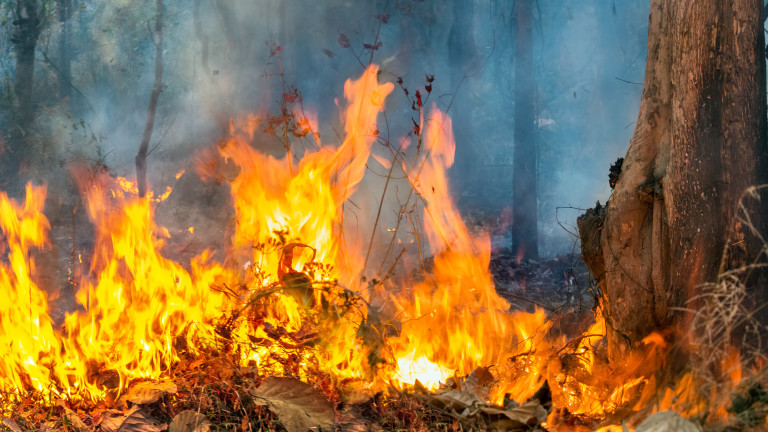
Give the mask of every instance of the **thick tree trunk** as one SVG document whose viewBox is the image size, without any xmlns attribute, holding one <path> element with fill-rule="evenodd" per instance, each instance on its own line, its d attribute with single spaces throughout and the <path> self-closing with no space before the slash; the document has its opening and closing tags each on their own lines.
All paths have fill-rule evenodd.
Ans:
<svg viewBox="0 0 768 432">
<path fill-rule="evenodd" d="M 649 27 L 649 43 L 645 81 L 638 122 L 623 164 L 623 169 L 605 213 L 601 231 L 584 217 L 579 225 L 584 244 L 599 238 L 600 251 L 585 250 L 585 256 L 592 254 L 590 266 L 603 289 L 611 359 L 619 360 L 623 351 L 655 329 L 685 323 L 685 317 L 679 311 L 704 283 L 714 281 L 721 270 L 741 265 L 744 259 L 755 257 L 758 249 L 751 241 L 742 241 L 746 229 L 735 221 L 738 202 L 747 187 L 766 182 L 766 138 L 765 61 L 763 55 L 762 0 L 705 1 L 691 0 L 652 0 Z M 731 253 L 723 262 L 723 251 L 727 241 Z"/>
<path fill-rule="evenodd" d="M 538 259 L 538 246 L 537 153 L 536 140 L 534 127 L 536 86 L 533 68 L 532 40 L 533 0 L 518 0 L 516 6 L 515 73 L 515 112 L 513 170 L 513 195 L 514 201 L 512 209 L 512 248 L 519 255 L 534 259 Z"/>
</svg>

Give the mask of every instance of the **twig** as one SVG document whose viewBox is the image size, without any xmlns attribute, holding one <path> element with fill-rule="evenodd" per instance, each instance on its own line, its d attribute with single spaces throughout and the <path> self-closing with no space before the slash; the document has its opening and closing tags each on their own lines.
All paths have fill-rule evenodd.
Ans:
<svg viewBox="0 0 768 432">
<path fill-rule="evenodd" d="M 643 85 L 643 83 L 630 81 L 617 77 L 615 77 L 615 79 L 620 81 L 623 82 L 630 84 L 637 85 Z"/>
</svg>

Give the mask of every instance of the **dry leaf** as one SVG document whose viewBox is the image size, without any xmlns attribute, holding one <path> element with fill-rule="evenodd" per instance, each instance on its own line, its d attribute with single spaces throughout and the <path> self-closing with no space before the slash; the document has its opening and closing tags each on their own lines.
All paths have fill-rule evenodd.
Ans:
<svg viewBox="0 0 768 432">
<path fill-rule="evenodd" d="M 3 418 L 0 422 L 2 425 L 10 429 L 14 432 L 22 432 L 22 430 L 18 424 L 16 422 L 9 418 Z"/>
<path fill-rule="evenodd" d="M 471 372 L 470 377 L 476 378 L 478 386 L 484 386 L 492 383 L 496 380 L 493 375 L 487 367 L 479 367 Z"/>
<path fill-rule="evenodd" d="M 89 429 L 76 413 L 70 409 L 65 406 L 64 409 L 66 417 L 69 422 L 76 430 L 85 431 L 89 430 Z"/>
<path fill-rule="evenodd" d="M 483 402 L 474 393 L 465 391 L 454 390 L 438 394 L 428 395 L 422 398 L 427 400 L 428 403 L 440 409 L 450 412 L 453 410 L 460 413 L 469 408 L 475 407 Z"/>
<path fill-rule="evenodd" d="M 635 432 L 702 432 L 701 426 L 690 421 L 671 411 L 662 411 L 654 414 L 650 416 L 637 426 Z"/>
<path fill-rule="evenodd" d="M 324 398 L 322 394 L 309 385 L 293 378 L 268 377 L 261 386 L 252 392 L 256 404 L 265 405 L 278 416 L 279 421 L 283 424 L 288 432 L 302 432 L 322 430 L 334 430 L 335 412 L 331 404 Z"/>
<path fill-rule="evenodd" d="M 210 423 L 208 419 L 205 415 L 200 414 L 193 410 L 185 410 L 175 416 L 169 426 L 168 432 L 210 432 Z"/>
<path fill-rule="evenodd" d="M 488 416 L 503 416 L 507 420 L 518 423 L 522 425 L 535 425 L 544 422 L 547 417 L 547 411 L 537 400 L 533 400 L 511 409 L 505 409 L 488 405 L 481 407 L 481 411 Z"/>
<path fill-rule="evenodd" d="M 41 425 L 41 427 L 40 432 L 59 432 L 59 429 L 56 427 L 57 423 L 53 421 L 48 421 Z"/>
<path fill-rule="evenodd" d="M 178 390 L 176 384 L 169 380 L 164 380 L 160 381 L 147 381 L 136 383 L 122 396 L 117 401 L 118 406 L 124 406 L 126 401 L 136 404 L 150 404 L 158 401 L 164 394 L 175 394 Z"/>
<path fill-rule="evenodd" d="M 519 406 L 508 409 L 485 403 L 473 392 L 467 391 L 452 390 L 441 394 L 419 396 L 426 402 L 448 413 L 455 418 L 460 420 L 481 419 L 489 425 L 489 429 L 494 429 L 500 432 L 526 430 L 545 421 L 547 417 L 547 410 L 536 400 L 527 402 Z"/>
<path fill-rule="evenodd" d="M 165 428 L 158 427 L 153 420 L 149 418 L 146 412 L 138 406 L 134 406 L 130 410 L 123 414 L 117 415 L 112 411 L 104 413 L 105 417 L 101 420 L 100 427 L 103 432 L 162 432 Z"/>
</svg>

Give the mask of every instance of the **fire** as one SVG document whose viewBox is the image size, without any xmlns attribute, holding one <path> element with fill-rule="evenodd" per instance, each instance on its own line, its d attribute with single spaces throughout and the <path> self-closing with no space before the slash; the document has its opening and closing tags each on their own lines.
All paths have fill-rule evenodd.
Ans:
<svg viewBox="0 0 768 432">
<path fill-rule="evenodd" d="M 236 362 L 257 367 L 262 374 L 289 374 L 305 378 L 310 368 L 320 368 L 338 384 L 354 381 L 371 390 L 423 386 L 434 391 L 454 377 L 466 376 L 479 367 L 491 367 L 497 380 L 490 392 L 491 401 L 501 404 L 507 394 L 523 402 L 549 381 L 554 404 L 572 415 L 603 417 L 633 403 L 637 410 L 658 401 L 659 388 L 654 373 L 666 362 L 668 347 L 664 336 L 655 333 L 644 340 L 642 349 L 628 354 L 624 365 L 611 365 L 596 354 L 608 328 L 602 315 L 581 337 L 571 341 L 549 335 L 551 323 L 542 309 L 532 313 L 510 312 L 510 304 L 497 294 L 490 268 L 490 236 L 471 234 L 451 197 L 446 171 L 453 163 L 455 145 L 450 117 L 435 106 L 419 112 L 420 145 L 408 168 L 404 160 L 389 161 L 371 152 L 378 135 L 377 120 L 394 85 L 379 82 L 378 68 L 371 65 L 357 81 L 347 81 L 343 91 L 348 104 L 344 117 L 345 137 L 338 147 L 307 151 L 299 158 L 289 151 L 282 159 L 256 151 L 251 145 L 258 122 L 253 118 L 230 124 L 230 136 L 214 152 L 237 169 L 226 176 L 215 169 L 210 152 L 198 158 L 197 169 L 200 176 L 230 181 L 235 227 L 225 263 L 216 262 L 208 250 L 183 265 L 163 255 L 169 231 L 155 223 L 155 207 L 172 192 L 140 199 L 135 182 L 80 166 L 72 169 L 95 233 L 93 252 L 77 259 L 91 266 L 76 280 L 78 309 L 66 316 L 62 331 L 56 331 L 49 315 L 46 293 L 35 284 L 34 250 L 46 247 L 49 224 L 43 213 L 45 186 L 28 186 L 24 205 L 0 192 L 0 227 L 4 234 L 0 272 L 0 407 L 6 407 L 30 389 L 46 396 L 100 400 L 121 392 L 132 380 L 161 378 L 184 356 L 235 345 Z M 370 246 L 345 232 L 345 208 L 363 180 L 370 155 L 388 170 L 399 168 L 417 200 L 412 223 L 424 234 L 416 240 L 419 256 L 433 255 L 433 265 L 420 281 L 402 280 L 368 284 L 364 278 Z M 675 408 L 696 415 L 704 409 L 693 390 L 697 378 L 692 373 L 661 397 L 660 409 Z M 724 371 L 735 383 L 741 379 L 738 355 L 733 352 Z M 297 123 L 319 141 L 316 117 L 305 116 Z M 192 236 L 200 229 L 188 227 L 177 231 Z M 305 337 L 314 341 L 311 351 L 303 345 Z M 291 355 L 291 364 L 274 360 Z"/>
<path fill-rule="evenodd" d="M 56 361 L 61 350 L 61 338 L 54 330 L 48 311 L 47 296 L 33 280 L 35 265 L 34 259 L 30 257 L 31 247 L 41 247 L 47 244 L 46 234 L 50 225 L 42 212 L 46 194 L 45 188 L 28 185 L 26 189 L 26 202 L 22 205 L 8 198 L 6 193 L 0 193 L 0 226 L 6 236 L 2 248 L 8 262 L 0 265 L 0 320 L 0 344 L 4 360 L 0 364 L 0 389 L 9 391 L 32 388 L 44 393 L 59 393 L 49 385 L 52 378 L 63 382 L 67 382 L 68 372 L 66 365 Z"/>
<path fill-rule="evenodd" d="M 197 326 L 204 326 L 220 316 L 225 305 L 223 297 L 209 288 L 227 273 L 220 267 L 209 264 L 205 255 L 192 260 L 189 270 L 161 255 L 160 251 L 168 234 L 166 229 L 155 225 L 152 199 L 139 198 L 133 184 L 119 179 L 115 180 L 107 174 L 76 170 L 75 176 L 96 232 L 95 249 L 91 261 L 91 272 L 80 281 L 76 299 L 86 312 L 77 311 L 67 316 L 65 321 L 67 353 L 76 353 L 79 358 L 95 362 L 101 370 L 113 371 L 119 376 L 121 389 L 131 378 L 158 378 L 177 358 L 176 339 L 184 335 L 193 335 Z M 93 394 L 100 390 L 84 376 L 79 376 L 81 386 L 89 386 Z"/>
</svg>

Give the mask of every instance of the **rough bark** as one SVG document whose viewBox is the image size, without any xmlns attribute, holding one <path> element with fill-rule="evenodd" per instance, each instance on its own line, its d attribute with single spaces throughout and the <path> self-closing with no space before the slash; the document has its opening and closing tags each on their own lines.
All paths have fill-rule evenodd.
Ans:
<svg viewBox="0 0 768 432">
<path fill-rule="evenodd" d="M 147 112 L 147 117 L 140 147 L 135 159 L 137 174 L 137 181 L 139 196 L 145 197 L 147 189 L 146 166 L 146 160 L 156 115 L 156 110 L 159 97 L 162 90 L 162 83 L 163 67 L 162 63 L 163 37 L 163 0 L 157 0 L 157 6 L 154 35 L 154 42 L 156 46 L 155 71 L 155 78 L 153 87 Z"/>
<path fill-rule="evenodd" d="M 597 235 L 584 224 L 581 231 L 582 238 L 599 237 L 604 266 L 600 279 L 609 330 L 608 338 L 611 358 L 618 361 L 626 349 L 655 329 L 685 324 L 685 317 L 680 310 L 705 282 L 714 281 L 721 270 L 738 266 L 757 253 L 756 245 L 748 240 L 728 249 L 732 252 L 723 262 L 724 245 L 738 242 L 744 235 L 744 228 L 735 221 L 737 205 L 746 187 L 766 182 L 766 133 L 765 60 L 763 56 L 762 0 L 707 1 L 687 0 L 652 0 L 645 82 L 638 120 L 616 187 L 607 208 L 601 231 Z"/>
<path fill-rule="evenodd" d="M 511 229 L 513 250 L 525 258 L 538 259 L 538 249 L 537 150 L 534 126 L 536 85 L 533 68 L 532 40 L 533 0 L 517 0 L 516 5 L 515 71 L 515 112 L 513 170 L 513 191 L 512 224 Z"/>
</svg>

